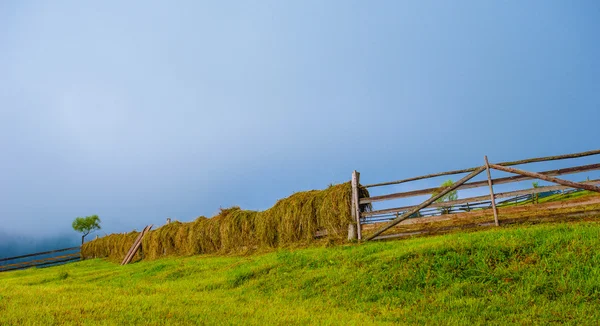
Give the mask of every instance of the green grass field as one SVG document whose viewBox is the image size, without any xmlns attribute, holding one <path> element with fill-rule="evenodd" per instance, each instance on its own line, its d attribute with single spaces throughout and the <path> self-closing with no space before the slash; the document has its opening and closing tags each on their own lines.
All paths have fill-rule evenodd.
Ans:
<svg viewBox="0 0 600 326">
<path fill-rule="evenodd" d="M 544 324 L 558 322 L 573 324 L 599 324 L 600 316 L 600 221 L 512 227 L 469 233 L 460 233 L 398 241 L 277 251 L 249 256 L 171 258 L 122 266 L 98 259 L 51 268 L 0 273 L 0 325 L 55 324 L 281 324 L 374 324 L 417 323 L 440 324 Z"/>
</svg>

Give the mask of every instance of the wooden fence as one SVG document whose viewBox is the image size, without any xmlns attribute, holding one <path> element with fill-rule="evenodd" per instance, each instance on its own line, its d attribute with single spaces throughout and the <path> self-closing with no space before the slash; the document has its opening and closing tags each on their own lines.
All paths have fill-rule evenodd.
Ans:
<svg viewBox="0 0 600 326">
<path fill-rule="evenodd" d="M 600 164 L 591 164 L 539 172 L 532 172 L 509 167 L 517 165 L 577 158 L 600 154 L 600 150 L 579 153 L 536 158 L 492 164 L 488 162 L 487 156 L 484 157 L 482 166 L 420 176 L 401 180 L 364 185 L 360 185 L 360 173 L 354 171 L 352 175 L 352 214 L 356 221 L 357 237 L 362 241 L 362 225 L 376 223 L 387 223 L 364 239 L 368 241 L 374 239 L 399 223 L 411 217 L 421 217 L 433 214 L 431 210 L 446 207 L 459 207 L 466 211 L 476 208 L 492 208 L 494 215 L 494 224 L 499 226 L 499 219 L 496 206 L 497 199 L 530 197 L 536 194 L 545 194 L 572 189 L 582 189 L 600 192 L 600 180 L 590 180 L 583 182 L 574 182 L 557 178 L 556 176 L 600 170 Z M 400 184 L 442 176 L 455 175 L 469 173 L 454 184 L 445 188 L 428 188 L 369 197 L 360 198 L 359 187 L 372 188 Z M 373 203 L 423 195 L 431 195 L 431 197 L 419 205 L 407 206 L 376 210 L 369 210 L 365 208 Z M 545 186 L 499 193 L 495 193 L 492 186 L 536 179 L 556 183 L 556 186 Z M 479 196 L 442 202 L 436 201 L 452 191 L 464 189 L 478 188 L 479 187 L 488 187 L 490 194 L 483 196 Z M 491 173 L 492 169 L 515 174 L 514 176 L 492 179 Z M 467 182 L 484 171 L 487 171 L 487 180 Z"/>
<path fill-rule="evenodd" d="M 0 272 L 24 269 L 32 267 L 46 267 L 78 261 L 81 259 L 80 252 L 80 247 L 70 247 L 72 248 L 67 248 L 42 252 L 18 256 L 5 258 L 0 259 Z"/>
</svg>

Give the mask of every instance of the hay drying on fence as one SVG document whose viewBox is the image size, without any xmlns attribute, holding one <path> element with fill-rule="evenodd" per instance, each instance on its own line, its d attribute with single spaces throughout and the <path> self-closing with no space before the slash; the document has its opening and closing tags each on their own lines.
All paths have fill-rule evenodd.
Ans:
<svg viewBox="0 0 600 326">
<path fill-rule="evenodd" d="M 130 249 L 139 233 L 134 231 L 127 234 L 112 234 L 86 243 L 82 246 L 81 251 L 82 258 L 86 259 L 89 258 L 104 258 L 106 257 L 113 261 L 120 262 Z M 133 261 L 138 260 L 141 258 L 139 253 L 134 257 Z"/>
<path fill-rule="evenodd" d="M 213 218 L 199 217 L 195 221 L 186 223 L 174 222 L 147 233 L 142 242 L 142 250 L 144 258 L 155 259 L 163 256 L 242 252 L 262 247 L 274 248 L 296 243 L 307 243 L 314 240 L 316 232 L 325 230 L 329 238 L 340 239 L 347 235 L 348 224 L 355 223 L 351 216 L 351 187 L 350 183 L 329 186 L 328 189 L 300 192 L 280 200 L 271 208 L 262 212 L 243 210 L 238 207 L 223 209 Z M 112 260 L 121 260 L 133 243 L 138 233 L 134 232 L 127 234 L 113 234 L 84 244 L 81 251 L 84 258 L 107 257 Z M 368 191 L 361 187 L 361 198 L 368 197 Z M 370 205 L 364 205 L 363 210 L 370 210 Z"/>
</svg>

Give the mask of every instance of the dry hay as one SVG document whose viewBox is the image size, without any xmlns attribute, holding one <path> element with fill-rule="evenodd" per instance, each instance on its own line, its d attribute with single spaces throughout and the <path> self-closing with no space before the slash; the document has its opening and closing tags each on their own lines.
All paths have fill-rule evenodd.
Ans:
<svg viewBox="0 0 600 326">
<path fill-rule="evenodd" d="M 221 253 L 244 252 L 262 247 L 273 248 L 293 244 L 308 243 L 314 240 L 316 231 L 325 231 L 330 239 L 343 239 L 347 234 L 348 224 L 355 223 L 351 216 L 351 187 L 350 183 L 329 186 L 327 189 L 300 192 L 278 201 L 272 208 L 261 212 L 245 210 L 235 207 L 220 210 L 219 214 L 211 218 L 199 217 L 195 221 L 186 223 L 174 222 L 149 232 L 143 239 L 142 248 L 144 258 L 151 259 L 173 255 L 189 255 L 211 253 Z M 108 257 L 112 260 L 123 259 L 138 233 L 133 232 L 127 235 L 115 234 L 86 243 L 82 247 L 83 258 Z M 361 197 L 369 197 L 369 192 L 364 188 L 360 188 Z M 362 210 L 371 210 L 371 205 L 365 205 Z"/>
<path fill-rule="evenodd" d="M 120 262 L 126 255 L 140 233 L 135 231 L 127 234 L 112 234 L 86 243 L 82 246 L 81 251 L 82 258 L 86 259 L 95 258 L 107 258 L 110 260 Z M 138 260 L 141 258 L 139 253 L 134 258 L 134 260 Z"/>
</svg>

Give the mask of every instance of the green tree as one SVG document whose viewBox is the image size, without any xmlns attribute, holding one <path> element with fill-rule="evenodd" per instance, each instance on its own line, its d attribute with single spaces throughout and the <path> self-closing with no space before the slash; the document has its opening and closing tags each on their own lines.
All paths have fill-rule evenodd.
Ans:
<svg viewBox="0 0 600 326">
<path fill-rule="evenodd" d="M 92 215 L 85 217 L 78 217 L 73 221 L 72 226 L 74 230 L 82 234 L 82 245 L 84 242 L 85 237 L 95 230 L 100 230 L 101 228 L 100 224 L 101 220 L 97 215 Z"/>
<path fill-rule="evenodd" d="M 443 196 L 437 200 L 436 199 L 436 203 L 440 203 L 444 202 L 457 200 L 458 198 L 457 190 L 453 190 Z M 432 197 L 437 195 L 446 188 L 452 186 L 454 183 L 454 181 L 450 179 L 445 181 L 441 184 L 440 188 L 432 194 Z M 440 210 L 442 214 L 446 214 L 450 213 L 452 206 L 450 205 L 451 206 L 446 206 L 440 207 Z"/>
<path fill-rule="evenodd" d="M 539 193 L 535 193 L 532 199 L 533 202 L 537 204 L 538 202 L 539 204 Z M 537 181 L 533 182 L 532 183 L 533 188 L 538 188 L 539 186 L 539 182 Z"/>
</svg>

